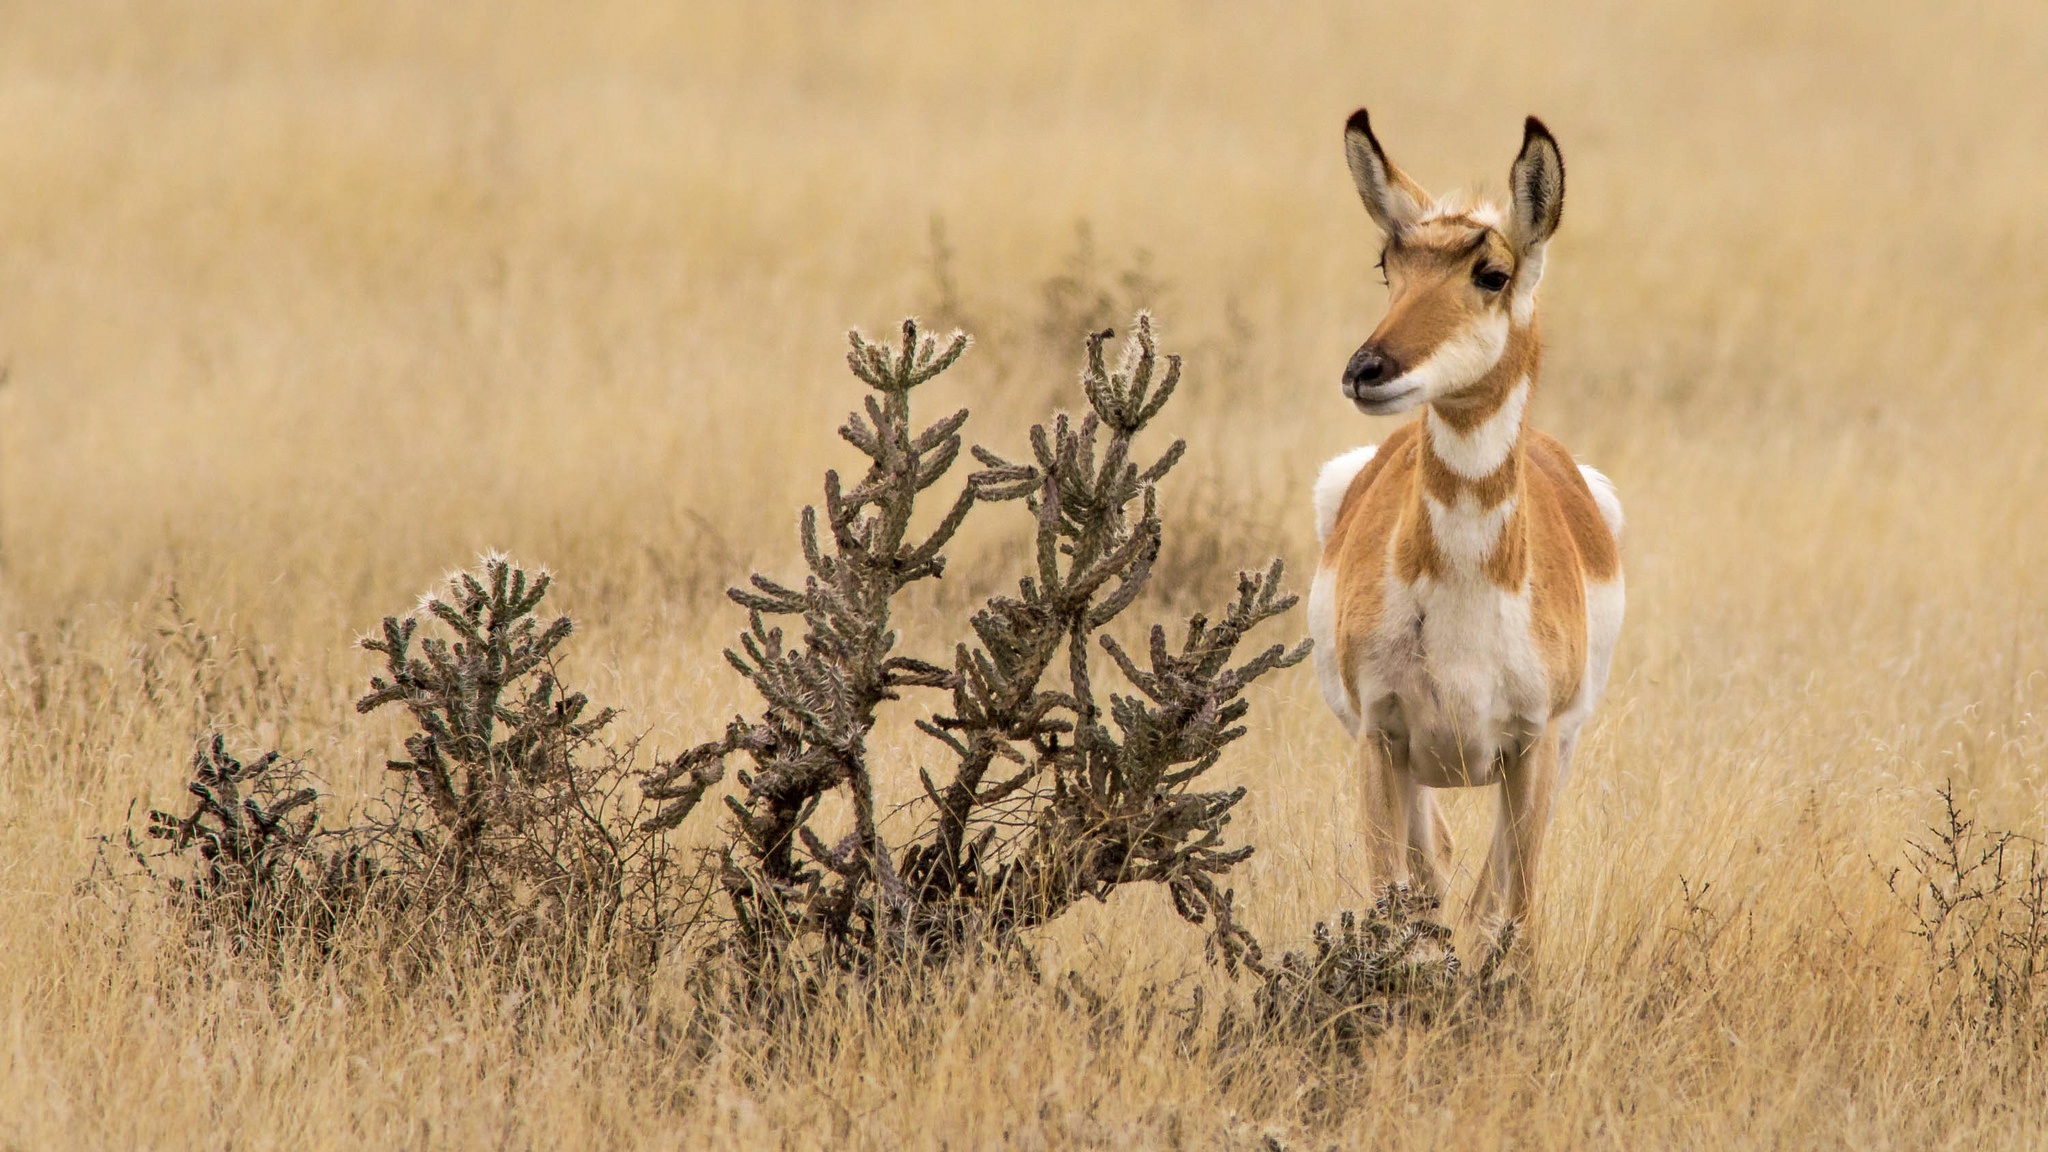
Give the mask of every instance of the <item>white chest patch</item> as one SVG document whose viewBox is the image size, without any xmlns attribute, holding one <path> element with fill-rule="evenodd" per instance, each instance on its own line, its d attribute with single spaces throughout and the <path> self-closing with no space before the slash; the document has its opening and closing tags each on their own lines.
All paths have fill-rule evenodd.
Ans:
<svg viewBox="0 0 2048 1152">
<path fill-rule="evenodd" d="M 1476 481 L 1492 475 L 1504 464 L 1518 439 L 1531 390 L 1529 379 L 1525 375 L 1515 385 L 1499 409 L 1469 431 L 1459 431 L 1444 420 L 1434 407 L 1427 409 L 1426 424 L 1431 453 L 1453 472 L 1465 479 Z"/>
<path fill-rule="evenodd" d="M 1517 505 L 1516 498 L 1510 497 L 1490 508 L 1482 509 L 1475 494 L 1462 491 L 1453 504 L 1446 505 L 1430 494 L 1423 497 L 1437 549 L 1452 570 L 1474 575 L 1492 553 Z"/>
<path fill-rule="evenodd" d="M 1360 677 L 1360 703 L 1370 721 L 1406 747 L 1410 767 L 1419 782 L 1438 788 L 1488 784 L 1503 756 L 1539 731 L 1549 706 L 1541 658 L 1531 631 L 1531 600 L 1527 589 L 1505 591 L 1483 579 L 1456 575 L 1393 588 L 1381 643 L 1370 646 L 1370 675 Z"/>
</svg>

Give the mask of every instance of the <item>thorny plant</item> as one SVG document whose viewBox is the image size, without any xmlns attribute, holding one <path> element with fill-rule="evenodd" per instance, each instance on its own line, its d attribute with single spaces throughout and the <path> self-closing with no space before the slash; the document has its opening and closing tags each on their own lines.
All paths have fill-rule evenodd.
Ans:
<svg viewBox="0 0 2048 1152">
<path fill-rule="evenodd" d="M 199 853 L 191 897 L 220 907 L 298 907 L 283 889 L 341 893 L 398 920 L 412 960 L 430 961 L 457 941 L 483 943 L 495 957 L 624 960 L 642 974 L 690 929 L 700 990 L 735 989 L 740 1006 L 784 1008 L 877 972 L 928 970 L 968 955 L 1016 955 L 1027 931 L 1128 884 L 1160 884 L 1183 919 L 1206 926 L 1210 958 L 1257 977 L 1260 1026 L 1350 1044 L 1397 1020 L 1428 1017 L 1459 976 L 1446 934 L 1417 896 L 1392 892 L 1362 919 L 1346 915 L 1335 937 L 1318 925 L 1317 950 L 1268 967 L 1222 879 L 1253 850 L 1224 840 L 1244 790 L 1198 787 L 1245 728 L 1246 690 L 1262 676 L 1305 659 L 1308 643 L 1239 654 L 1250 631 L 1293 607 L 1279 563 L 1239 576 L 1236 596 L 1219 611 L 1152 628 L 1131 648 L 1106 632 L 1144 593 L 1162 546 L 1158 486 L 1183 456 L 1181 441 L 1147 457 L 1135 443 L 1176 392 L 1182 364 L 1159 353 L 1143 313 L 1112 367 L 1106 330 L 1088 337 L 1082 381 L 1089 411 L 1030 428 L 1028 459 L 1013 461 L 987 449 L 928 532 L 911 531 L 918 503 L 960 460 L 965 410 L 916 428 L 910 393 L 952 367 L 969 345 L 958 333 L 942 345 L 907 321 L 895 348 L 851 336 L 850 369 L 872 392 L 840 432 L 870 463 L 852 486 L 828 471 L 822 508 L 805 508 L 798 531 L 807 572 L 800 588 L 761 575 L 729 594 L 749 615 L 730 662 L 762 696 L 762 711 L 639 777 L 640 795 L 627 794 L 635 750 L 602 741 L 617 713 L 561 686 L 554 662 L 574 626 L 537 613 L 551 581 L 493 555 L 361 643 L 384 661 L 357 711 L 402 707 L 413 723 L 392 789 L 334 838 L 336 853 L 315 852 L 316 796 L 310 788 L 238 799 L 235 781 L 271 781 L 275 754 L 242 768 L 217 738 L 196 767 L 194 813 L 157 821 L 178 848 Z M 1010 594 L 988 598 L 945 663 L 901 653 L 891 607 L 906 588 L 944 573 L 946 544 L 980 504 L 1014 504 L 1029 526 L 1034 562 Z M 868 739 L 885 706 L 920 688 L 944 695 L 921 728 L 946 771 L 921 766 L 904 844 L 884 836 Z M 751 762 L 725 800 L 730 838 L 696 871 L 681 866 L 666 837 L 722 783 L 734 754 Z M 853 827 L 834 839 L 813 826 L 824 797 L 843 788 Z M 724 914 L 700 917 L 715 884 Z M 799 621 L 793 641 L 773 620 Z"/>
<path fill-rule="evenodd" d="M 648 794 L 669 802 L 654 826 L 678 824 L 723 775 L 726 757 L 743 752 L 754 764 L 728 802 L 734 835 L 720 873 L 735 923 L 726 945 L 745 971 L 867 971 L 884 961 L 942 962 L 972 948 L 1005 949 L 1076 902 L 1134 882 L 1164 884 L 1182 917 L 1211 925 L 1210 949 L 1228 964 L 1258 963 L 1258 945 L 1235 921 L 1232 894 L 1215 881 L 1252 851 L 1223 845 L 1223 830 L 1245 790 L 1191 790 L 1243 730 L 1244 690 L 1260 676 L 1304 659 L 1308 646 L 1275 646 L 1233 663 L 1245 633 L 1296 603 L 1281 590 L 1281 564 L 1240 578 L 1238 597 L 1214 620 L 1199 614 L 1182 625 L 1178 645 L 1157 625 L 1141 658 L 1102 634 L 1143 592 L 1161 543 L 1157 486 L 1182 456 L 1182 442 L 1141 463 L 1133 442 L 1171 398 L 1181 376 L 1178 357 L 1158 355 L 1149 318 L 1142 314 L 1114 369 L 1105 360 L 1106 330 L 1089 338 L 1083 382 L 1090 412 L 1032 428 L 1028 463 L 974 448 L 978 463 L 933 530 L 917 541 L 907 535 L 917 499 L 957 461 L 966 411 L 914 429 L 909 393 L 953 365 L 968 345 L 958 333 L 943 347 L 907 320 L 895 349 L 851 336 L 850 368 L 874 392 L 840 432 L 871 464 L 850 491 L 835 472 L 826 474 L 823 524 L 806 508 L 799 531 L 808 574 L 800 590 L 759 575 L 731 597 L 749 611 L 749 628 L 729 657 L 767 706 L 648 778 Z M 969 621 L 975 642 L 957 644 L 950 666 L 897 654 L 890 601 L 910 583 L 942 574 L 942 549 L 976 504 L 1015 502 L 1029 513 L 1036 561 L 1013 595 L 994 596 Z M 900 849 L 886 843 L 875 818 L 875 787 L 866 742 L 880 706 L 914 687 L 949 692 L 950 708 L 918 726 L 946 752 L 952 768 L 943 783 L 922 767 L 918 829 Z M 855 826 L 835 844 L 810 826 L 824 793 L 845 786 Z M 1136 691 L 1126 695 L 1097 689 L 1097 648 Z M 805 632 L 795 646 L 768 619 L 800 616 Z"/>
<path fill-rule="evenodd" d="M 401 704 L 417 728 L 402 741 L 408 758 L 389 761 L 396 782 L 338 829 L 321 828 L 320 795 L 297 765 L 270 752 L 245 764 L 230 755 L 220 734 L 202 746 L 187 787 L 196 804 L 185 816 L 151 811 L 148 835 L 170 843 L 161 853 L 133 852 L 202 929 L 231 929 L 241 951 L 252 939 L 272 946 L 298 936 L 324 953 L 356 912 L 375 912 L 390 955 L 414 968 L 461 954 L 645 974 L 703 893 L 662 834 L 641 828 L 653 805 L 638 793 L 634 745 L 607 746 L 599 734 L 618 715 L 561 686 L 553 659 L 574 628 L 566 617 L 543 621 L 537 613 L 551 581 L 493 554 L 476 571 L 455 574 L 412 615 L 386 618 L 379 633 L 360 642 L 386 662 L 356 707 L 362 713 Z M 168 856 L 185 862 L 184 875 L 168 875 Z"/>
<path fill-rule="evenodd" d="M 1888 886 L 1903 899 L 1914 920 L 1913 933 L 1925 942 L 1929 963 L 1927 1024 L 1950 1027 L 1984 1040 L 2012 1041 L 2000 1046 L 2017 1064 L 2007 1072 L 2021 1073 L 2048 1042 L 2048 844 L 2011 831 L 1987 830 L 1963 813 L 1950 782 L 1939 790 L 1943 814 L 1923 837 L 1907 841 L 1907 877 L 1897 868 L 1887 876 Z"/>
<path fill-rule="evenodd" d="M 198 933 L 220 937 L 233 951 L 273 956 L 300 944 L 324 949 L 340 923 L 361 908 L 380 869 L 346 835 L 321 829 L 315 789 L 306 783 L 299 765 L 270 752 L 245 764 L 228 752 L 224 738 L 216 734 L 196 750 L 187 789 L 195 804 L 184 816 L 152 808 L 148 814 L 147 837 L 167 844 L 154 853 L 131 838 L 128 848 L 147 873 L 166 883 L 175 904 L 187 913 Z"/>
<path fill-rule="evenodd" d="M 497 557 L 488 557 L 483 580 L 464 572 L 449 579 L 449 596 L 429 595 L 422 601 L 423 612 L 455 633 L 455 641 L 427 636 L 413 652 L 420 615 L 384 618 L 381 637 L 364 637 L 361 647 L 384 656 L 388 675 L 372 677 L 370 691 L 355 703 L 360 714 L 397 702 L 411 712 L 420 730 L 403 741 L 410 760 L 390 760 L 389 769 L 406 774 L 442 832 L 433 854 L 459 876 L 475 866 L 478 845 L 493 820 L 514 802 L 516 785 L 562 776 L 570 746 L 587 741 L 617 715 L 611 708 L 582 720 L 587 701 L 580 693 L 554 700 L 557 681 L 545 664 L 574 628 L 568 617 L 557 617 L 543 628 L 533 614 L 551 582 L 545 572 L 535 579 Z M 533 672 L 540 673 L 523 698 L 507 706 L 503 693 Z"/>
<path fill-rule="evenodd" d="M 1515 943 L 1515 925 L 1505 928 L 1473 978 L 1462 978 L 1461 963 L 1451 944 L 1452 931 L 1437 919 L 1438 899 L 1397 884 L 1384 890 L 1363 919 L 1350 910 L 1341 912 L 1336 933 L 1324 923 L 1314 925 L 1314 953 L 1290 952 L 1267 973 L 1254 998 L 1258 1023 L 1266 1032 L 1306 1040 L 1311 1046 L 1347 1055 L 1356 1054 L 1364 1043 L 1403 1023 L 1427 1024 L 1462 1003 L 1496 1001 L 1510 982 L 1505 962 Z"/>
<path fill-rule="evenodd" d="M 629 945 L 608 957 L 650 963 L 676 921 L 684 893 L 679 863 L 661 834 L 641 827 L 652 805 L 632 791 L 634 745 L 617 748 L 601 743 L 600 734 L 619 715 L 562 686 L 553 660 L 574 629 L 567 616 L 542 621 L 536 613 L 552 582 L 549 574 L 529 572 L 493 554 L 474 572 L 456 573 L 412 615 L 384 619 L 380 634 L 361 640 L 361 647 L 384 657 L 385 669 L 355 706 L 362 714 L 395 704 L 407 710 L 418 729 L 403 740 L 408 758 L 388 762 L 402 782 L 356 831 L 404 882 L 403 901 L 412 913 L 471 922 L 500 945 L 543 941 L 571 954 L 616 943 Z M 422 621 L 439 626 L 446 636 L 420 634 Z"/>
</svg>

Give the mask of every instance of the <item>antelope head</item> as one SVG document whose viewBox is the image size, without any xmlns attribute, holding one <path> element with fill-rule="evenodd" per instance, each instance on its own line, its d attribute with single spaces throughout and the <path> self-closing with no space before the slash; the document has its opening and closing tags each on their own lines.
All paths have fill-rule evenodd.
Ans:
<svg viewBox="0 0 2048 1152">
<path fill-rule="evenodd" d="M 1365 414 L 1388 416 L 1426 403 L 1450 410 L 1486 401 L 1477 392 L 1514 343 L 1528 345 L 1546 245 L 1561 219 L 1565 172 L 1557 143 L 1539 119 L 1527 118 L 1522 146 L 1510 172 L 1511 202 L 1505 207 L 1454 198 L 1439 202 L 1389 160 L 1361 108 L 1346 122 L 1345 143 L 1348 164 L 1360 196 L 1385 240 L 1380 262 L 1390 293 L 1386 314 L 1345 368 L 1342 391 Z"/>
</svg>

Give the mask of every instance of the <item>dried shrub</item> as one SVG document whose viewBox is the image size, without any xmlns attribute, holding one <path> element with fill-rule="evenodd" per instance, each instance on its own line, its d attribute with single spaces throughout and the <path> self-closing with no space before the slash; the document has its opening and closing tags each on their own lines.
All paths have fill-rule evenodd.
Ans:
<svg viewBox="0 0 2048 1152">
<path fill-rule="evenodd" d="M 1309 648 L 1275 645 L 1242 660 L 1237 651 L 1249 630 L 1292 607 L 1279 564 L 1240 577 L 1237 597 L 1214 618 L 1196 614 L 1170 634 L 1158 625 L 1136 655 L 1104 633 L 1144 592 L 1162 541 L 1156 487 L 1182 456 L 1181 442 L 1142 462 L 1133 443 L 1174 394 L 1181 362 L 1157 352 L 1149 317 L 1142 314 L 1114 369 L 1105 361 L 1106 330 L 1089 338 L 1083 382 L 1090 412 L 1030 429 L 1031 460 L 1014 463 L 985 448 L 935 528 L 920 540 L 907 534 L 919 496 L 940 481 L 960 455 L 964 410 L 918 430 L 910 417 L 910 392 L 952 366 L 968 345 L 958 333 L 943 347 L 908 321 L 895 349 L 851 337 L 850 368 L 874 392 L 840 432 L 871 464 L 850 490 L 835 472 L 826 475 L 823 532 L 816 509 L 805 509 L 799 534 L 809 574 L 800 590 L 759 575 L 731 597 L 749 611 L 749 627 L 728 657 L 762 696 L 766 707 L 648 778 L 649 795 L 669 802 L 653 826 L 672 827 L 694 809 L 734 753 L 747 755 L 720 869 L 732 926 L 714 950 L 737 961 L 752 996 L 835 971 L 869 972 L 894 962 L 939 963 L 973 951 L 1009 951 L 1023 932 L 1128 883 L 1162 884 L 1185 919 L 1209 924 L 1211 952 L 1228 964 L 1258 960 L 1258 945 L 1235 921 L 1232 893 L 1216 882 L 1252 850 L 1223 844 L 1223 831 L 1245 790 L 1201 791 L 1192 788 L 1243 732 L 1244 692 L 1261 675 L 1302 661 Z M 942 548 L 977 504 L 1020 504 L 1034 539 L 1032 572 L 982 606 L 948 664 L 897 654 L 890 602 L 905 587 L 943 572 Z M 953 767 L 943 783 L 922 769 L 916 833 L 900 849 L 883 842 L 866 740 L 880 707 L 916 687 L 948 692 L 950 709 L 918 726 L 944 749 Z M 843 786 L 852 800 L 853 830 L 831 839 L 810 826 L 823 795 Z M 1106 660 L 1134 691 L 1105 692 L 1097 686 Z M 792 645 L 770 618 L 801 617 L 804 632 Z"/>
<path fill-rule="evenodd" d="M 1907 871 L 1893 869 L 1886 882 L 1903 900 L 1913 920 L 1911 931 L 1925 943 L 1928 966 L 1924 1023 L 1995 1045 L 2004 1075 L 2022 1075 L 2048 1043 L 2048 844 L 2011 831 L 1986 829 L 1965 814 L 1950 783 L 1938 790 L 1943 812 L 1922 838 L 1907 840 Z"/>
</svg>

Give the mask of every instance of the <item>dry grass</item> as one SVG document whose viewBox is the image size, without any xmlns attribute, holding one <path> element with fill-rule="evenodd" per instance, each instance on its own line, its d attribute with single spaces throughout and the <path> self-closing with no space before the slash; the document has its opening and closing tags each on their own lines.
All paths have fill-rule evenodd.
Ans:
<svg viewBox="0 0 2048 1152">
<path fill-rule="evenodd" d="M 885 4 L 619 7 L 108 3 L 0 7 L 0 583 L 5 761 L 0 783 L 0 1142 L 12 1147 L 709 1146 L 1404 1146 L 2021 1147 L 2048 1139 L 2044 1070 L 1923 1023 L 1932 967 L 1885 879 L 1951 777 L 1986 821 L 2039 835 L 2048 816 L 2048 524 L 2048 325 L 2048 14 L 2017 1 L 1949 15 L 1922 5 L 1503 5 L 1479 18 L 1314 5 L 1032 6 L 1033 16 Z M 800 1047 L 725 1046 L 706 1062 L 589 1003 L 506 1000 L 456 982 L 407 988 L 187 961 L 159 904 L 80 892 L 98 830 L 121 824 L 132 796 L 169 799 L 206 724 L 310 759 L 349 793 L 375 785 L 397 730 L 352 714 L 370 666 L 348 641 L 488 545 L 552 566 L 581 624 L 574 678 L 670 752 L 715 730 L 745 699 L 717 653 L 739 622 L 714 592 L 753 562 L 792 572 L 793 508 L 847 451 L 830 433 L 857 394 L 841 368 L 842 330 L 943 308 L 972 318 L 984 339 L 927 410 L 962 401 L 997 442 L 1074 387 L 1037 328 L 1085 219 L 1105 278 L 1134 267 L 1190 370 L 1167 434 L 1188 435 L 1163 585 L 1214 599 L 1224 568 L 1280 551 L 1307 572 L 1313 463 L 1385 430 L 1342 403 L 1336 374 L 1378 311 L 1370 232 L 1339 159 L 1342 115 L 1364 101 L 1400 162 L 1433 185 L 1506 172 L 1522 113 L 1540 110 L 1562 139 L 1572 187 L 1545 294 L 1550 355 L 1536 418 L 1617 479 L 1630 510 L 1631 616 L 1606 711 L 1589 732 L 1550 850 L 1541 970 L 1528 1008 L 1479 1031 L 1398 1032 L 1356 1066 L 1186 1060 L 1169 1025 L 1136 1026 L 1143 986 L 1212 980 L 1161 893 L 1128 896 L 1057 926 L 1042 954 L 1129 1010 L 1116 1028 L 1051 989 L 998 980 L 949 988 L 917 1019 L 823 1021 Z M 1236 830 L 1261 848 L 1236 881 L 1269 941 L 1361 898 L 1345 743 L 1303 669 L 1267 685 L 1226 774 L 1254 789 Z M 912 630 L 917 644 L 1016 557 L 980 539 Z M 1483 801 L 1453 802 L 1469 875 Z M 915 788 L 907 735 L 887 790 Z M 932 216 L 953 254 L 934 268 Z"/>
</svg>

